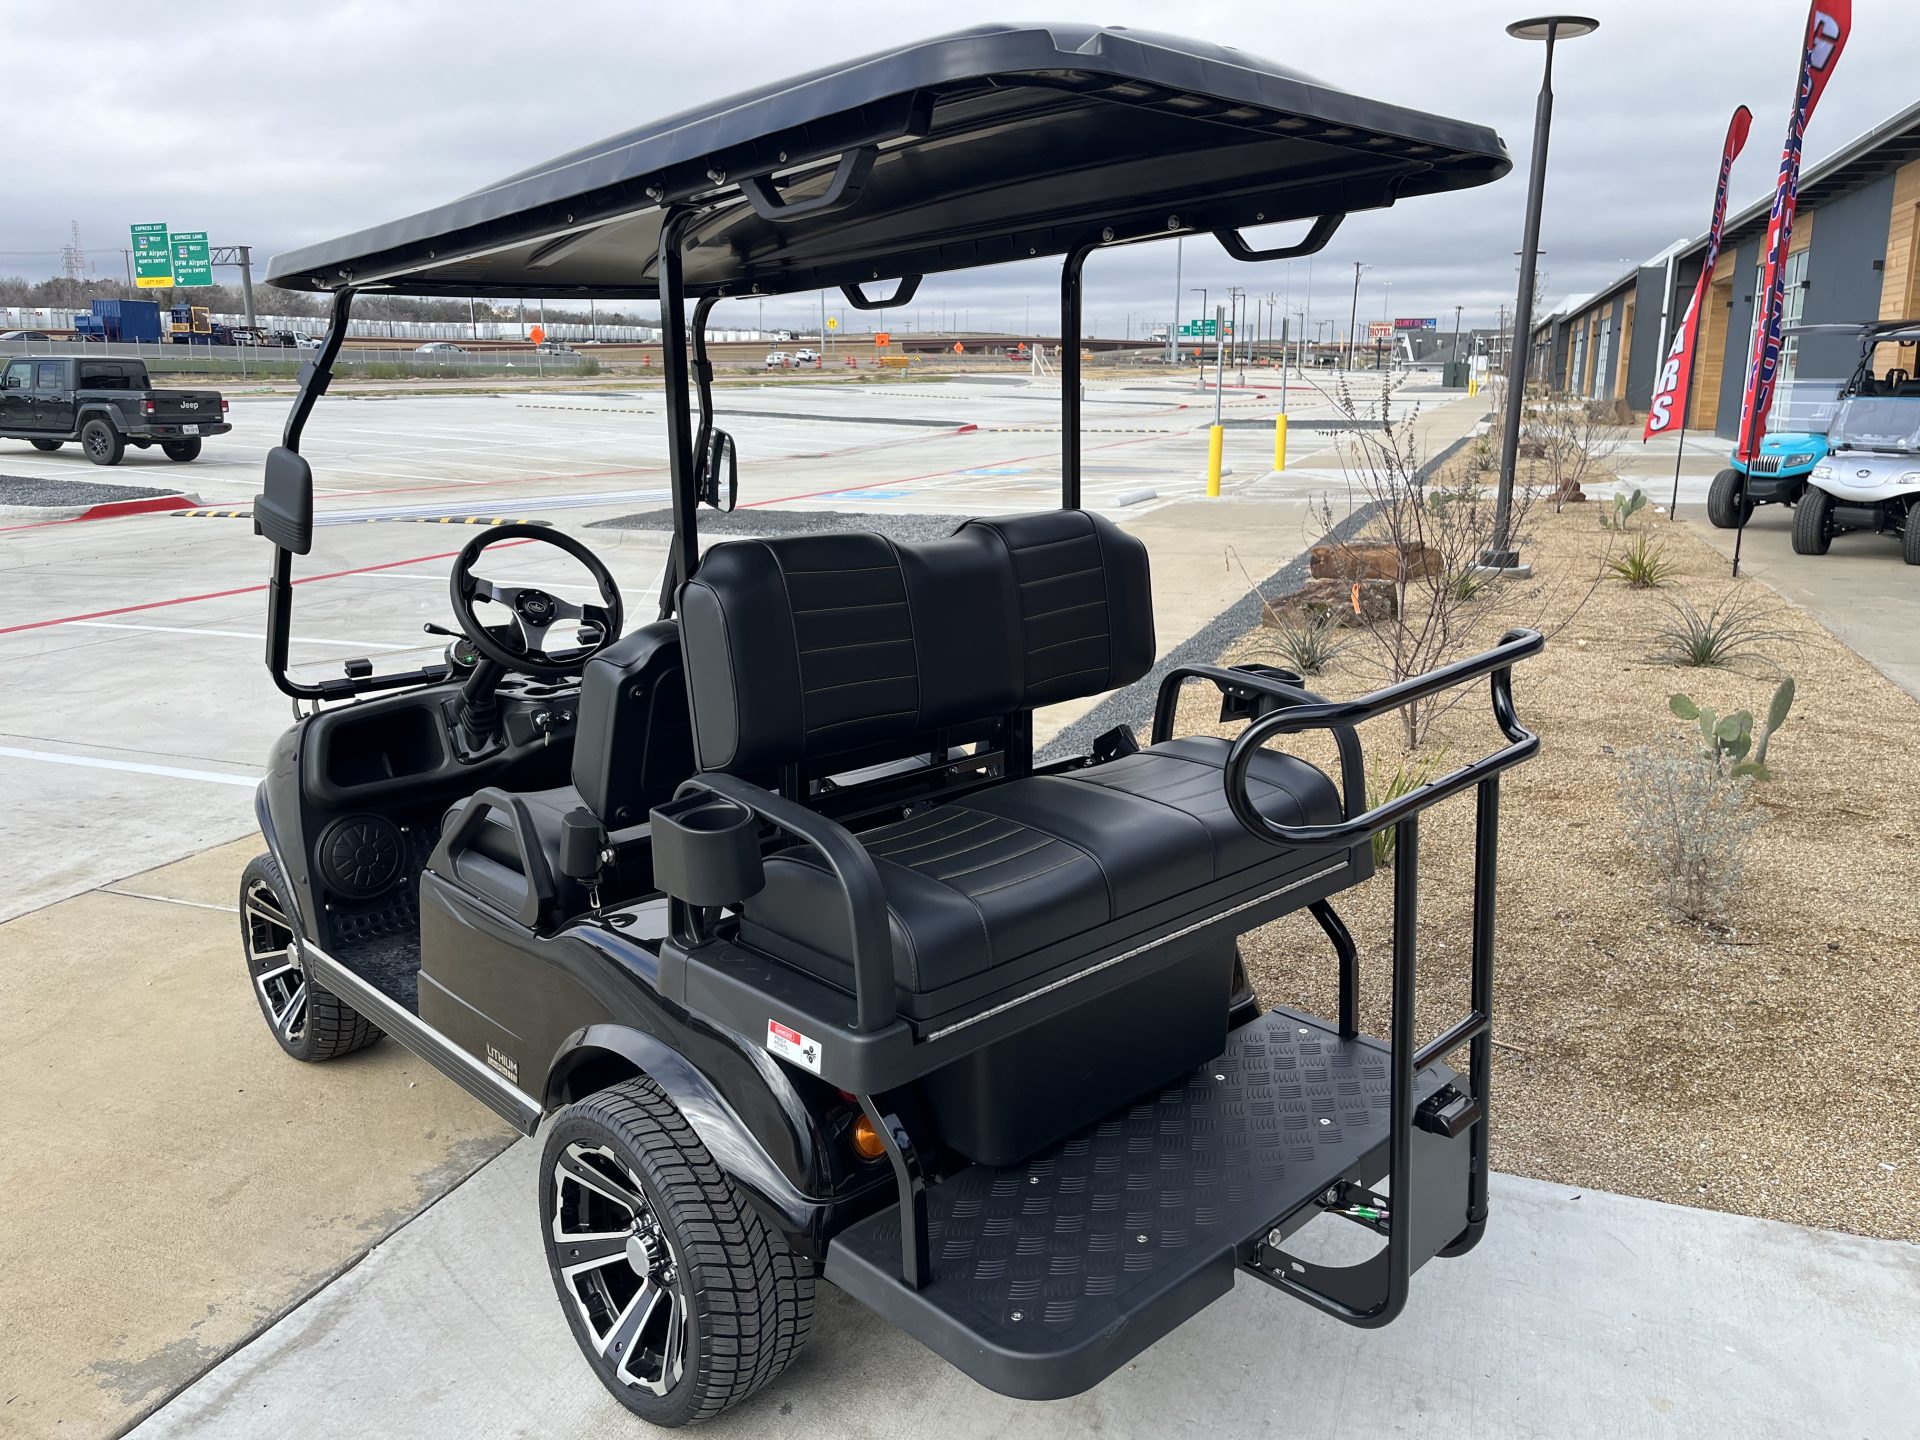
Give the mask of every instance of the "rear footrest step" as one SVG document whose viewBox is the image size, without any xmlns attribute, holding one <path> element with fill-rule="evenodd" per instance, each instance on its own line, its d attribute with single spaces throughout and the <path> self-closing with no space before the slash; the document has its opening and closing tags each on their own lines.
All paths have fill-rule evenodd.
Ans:
<svg viewBox="0 0 1920 1440">
<path fill-rule="evenodd" d="M 902 1282 L 900 1208 L 882 1210 L 834 1238 L 826 1256 L 825 1277 L 911 1334 L 982 1384 L 1020 1399 L 1056 1399 L 1086 1390 L 1231 1288 L 1236 1270 L 1274 1226 L 1305 1209 L 1344 1178 L 1370 1185 L 1387 1171 L 1389 1078 L 1386 1048 L 1367 1036 L 1347 1041 L 1318 1019 L 1277 1010 L 1231 1033 L 1224 1056 L 1017 1166 L 970 1166 L 927 1190 L 931 1280 L 917 1292 Z M 1456 1078 L 1437 1064 L 1416 1077 L 1416 1106 Z"/>
</svg>

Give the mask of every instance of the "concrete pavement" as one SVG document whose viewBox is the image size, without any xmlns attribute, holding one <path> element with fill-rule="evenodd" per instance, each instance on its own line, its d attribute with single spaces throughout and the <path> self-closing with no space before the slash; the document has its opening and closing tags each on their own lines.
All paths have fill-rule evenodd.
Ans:
<svg viewBox="0 0 1920 1440">
<path fill-rule="evenodd" d="M 0 1436 L 115 1434 L 347 1266 L 505 1147 L 513 1132 L 431 1068 L 390 1042 L 320 1067 L 286 1058 L 267 1031 L 246 981 L 234 907 L 240 869 L 261 847 L 256 836 L 0 924 L 0 1093 L 7 1097 L 0 1156 Z"/>
<path fill-rule="evenodd" d="M 1379 1434 L 1454 1440 L 1849 1436 L 1911 1436 L 1920 1396 L 1911 1338 L 1920 1331 L 1920 1248 L 1496 1176 L 1488 1238 L 1464 1260 L 1433 1262 L 1416 1277 L 1408 1312 L 1385 1331 L 1351 1330 L 1255 1283 L 1246 1283 L 1087 1394 L 1047 1405 L 1008 1400 L 981 1389 L 900 1332 L 825 1286 L 814 1339 L 787 1375 L 705 1432 L 720 1436 L 1054 1439 L 1065 1434 L 1134 1437 Z M 366 1262 L 214 1370 L 132 1433 L 140 1440 L 236 1440 L 266 1434 L 399 1434 L 417 1437 L 637 1435 L 647 1433 L 598 1386 L 569 1338 L 535 1233 L 536 1146 L 523 1142 L 369 1255 Z"/>
</svg>

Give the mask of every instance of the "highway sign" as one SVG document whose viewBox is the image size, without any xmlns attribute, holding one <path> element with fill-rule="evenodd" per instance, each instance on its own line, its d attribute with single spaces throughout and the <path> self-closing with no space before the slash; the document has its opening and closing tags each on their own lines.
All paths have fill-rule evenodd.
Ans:
<svg viewBox="0 0 1920 1440">
<path fill-rule="evenodd" d="M 1214 337 L 1217 333 L 1217 321 L 1212 319 L 1195 321 L 1186 321 L 1181 327 L 1181 334 L 1190 337 Z"/>
<path fill-rule="evenodd" d="M 173 284 L 177 287 L 205 287 L 214 285 L 209 244 L 206 232 L 175 232 L 170 237 Z"/>
<path fill-rule="evenodd" d="M 132 252 L 136 288 L 167 288 L 174 284 L 167 226 L 163 223 L 135 224 L 131 226 Z"/>
<path fill-rule="evenodd" d="M 837 317 L 830 316 L 827 320 L 827 328 L 830 330 L 836 330 L 838 325 Z"/>
<path fill-rule="evenodd" d="M 883 348 L 890 346 L 891 342 L 890 332 L 879 332 L 874 337 L 874 343 L 876 347 Z"/>
</svg>

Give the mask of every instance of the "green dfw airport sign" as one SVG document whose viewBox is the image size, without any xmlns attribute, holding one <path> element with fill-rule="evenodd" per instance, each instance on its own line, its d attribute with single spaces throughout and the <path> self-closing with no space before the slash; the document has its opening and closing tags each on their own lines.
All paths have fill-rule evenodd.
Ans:
<svg viewBox="0 0 1920 1440">
<path fill-rule="evenodd" d="M 170 232 L 164 223 L 132 225 L 131 230 L 133 265 L 136 288 L 205 287 L 214 285 L 209 243 L 206 232 Z"/>
</svg>

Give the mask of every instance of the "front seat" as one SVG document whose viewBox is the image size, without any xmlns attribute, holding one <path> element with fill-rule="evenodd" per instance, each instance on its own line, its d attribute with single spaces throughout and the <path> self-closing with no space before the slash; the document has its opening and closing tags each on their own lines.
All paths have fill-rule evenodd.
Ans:
<svg viewBox="0 0 1920 1440">
<path fill-rule="evenodd" d="M 589 907 L 585 885 L 562 874 L 559 864 L 562 819 L 571 812 L 585 807 L 610 831 L 643 823 L 652 807 L 671 798 L 677 786 L 695 771 L 677 622 L 663 619 L 638 628 L 590 659 L 582 670 L 571 784 L 520 794 L 556 888 L 550 920 L 581 914 Z M 518 874 L 522 866 L 509 815 L 492 809 L 468 843 L 473 852 Z M 608 888 L 620 894 L 648 887 L 651 877 L 613 877 Z M 464 799 L 448 809 L 442 825 L 443 835 L 470 802 Z"/>
</svg>

